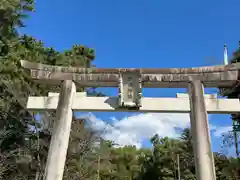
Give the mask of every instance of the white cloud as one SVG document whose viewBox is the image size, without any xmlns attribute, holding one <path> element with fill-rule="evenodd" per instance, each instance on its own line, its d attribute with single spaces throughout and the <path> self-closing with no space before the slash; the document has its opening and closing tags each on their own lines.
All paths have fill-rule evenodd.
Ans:
<svg viewBox="0 0 240 180">
<path fill-rule="evenodd" d="M 228 131 L 232 131 L 232 126 L 224 126 L 220 127 L 215 127 L 214 132 L 213 131 L 214 136 L 219 137 L 220 137 L 224 134 L 230 132 Z"/>
<path fill-rule="evenodd" d="M 190 121 L 189 114 L 179 114 L 157 113 L 147 113 L 137 114 L 119 119 L 112 117 L 110 119 L 110 124 L 103 120 L 97 117 L 91 113 L 82 116 L 88 119 L 92 128 L 103 132 L 103 138 L 111 140 L 120 145 L 134 145 L 139 148 L 141 147 L 144 140 L 147 140 L 154 135 L 157 134 L 162 137 L 168 136 L 166 137 L 176 138 L 180 136 L 181 131 L 178 129 L 183 129 L 190 126 Z M 214 126 L 210 124 L 210 128 L 214 136 L 219 137 L 221 136 L 221 134 L 229 131 L 231 127 L 226 126 L 220 127 Z"/>
<path fill-rule="evenodd" d="M 83 117 L 88 117 L 91 125 L 94 129 L 100 130 L 104 130 L 103 137 L 106 139 L 111 140 L 115 142 L 120 145 L 134 145 L 137 147 L 141 147 L 143 141 L 148 139 L 154 135 L 159 133 L 159 136 L 166 136 L 175 138 L 180 136 L 178 129 L 180 128 L 184 128 L 188 127 L 190 122 L 188 114 L 160 114 L 150 113 L 138 114 L 120 119 L 120 120 L 116 119 L 115 117 L 111 118 L 111 124 L 109 124 L 90 113 L 86 116 Z"/>
</svg>

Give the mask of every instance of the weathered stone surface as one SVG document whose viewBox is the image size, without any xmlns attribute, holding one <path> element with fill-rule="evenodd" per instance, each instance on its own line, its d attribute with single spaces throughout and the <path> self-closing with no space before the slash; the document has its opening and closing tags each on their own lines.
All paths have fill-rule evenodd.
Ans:
<svg viewBox="0 0 240 180">
<path fill-rule="evenodd" d="M 31 70 L 31 77 L 35 79 L 55 80 L 66 80 L 83 81 L 96 81 L 113 82 L 118 82 L 119 78 L 119 74 L 84 74 L 70 73 L 56 72 L 37 70 Z"/>
<path fill-rule="evenodd" d="M 22 66 L 27 69 L 29 69 L 32 77 L 33 78 L 41 83 L 58 84 L 63 80 L 71 80 L 75 81 L 78 85 L 88 87 L 118 87 L 119 80 L 119 76 L 120 72 L 137 72 L 141 73 L 141 79 L 143 87 L 148 87 L 152 88 L 163 87 L 173 88 L 180 87 L 186 87 L 188 82 L 194 80 L 201 80 L 206 87 L 231 87 L 235 84 L 238 79 L 238 69 L 240 69 L 240 64 L 232 64 L 225 66 L 215 66 L 195 68 L 185 68 L 145 69 L 137 69 L 131 68 L 127 69 L 121 68 L 114 68 L 110 69 L 96 68 L 93 69 L 89 68 L 73 67 L 69 67 L 53 66 L 44 64 L 34 63 L 26 61 L 21 61 Z"/>
<path fill-rule="evenodd" d="M 197 73 L 181 74 L 143 74 L 142 77 L 142 81 L 145 82 L 170 82 L 168 83 L 175 82 L 183 82 L 187 81 L 188 82 L 193 80 L 210 81 L 215 81 L 228 80 L 230 81 L 235 80 L 233 81 L 237 80 L 238 71 L 224 71 L 222 72 L 205 73 L 201 73 L 195 74 Z"/>
<path fill-rule="evenodd" d="M 62 180 L 64 169 L 67 151 L 69 142 L 69 138 L 71 129 L 72 118 L 73 114 L 72 108 L 73 100 L 75 99 L 76 91 L 76 87 L 74 83 L 70 80 L 69 80 L 62 82 L 61 90 L 58 101 L 56 111 L 56 120 L 54 126 L 54 128 L 52 134 L 51 141 L 48 153 L 47 163 L 46 163 L 44 175 L 43 180 Z"/>
<path fill-rule="evenodd" d="M 206 86 L 211 87 L 217 86 L 226 87 L 231 86 L 237 81 L 238 75 L 238 71 L 226 71 L 224 72 L 207 73 L 191 74 L 141 74 L 141 80 L 144 87 L 179 87 L 186 86 L 189 81 L 196 80 L 201 80 Z M 56 72 L 37 70 L 31 70 L 31 75 L 33 79 L 40 80 L 48 80 L 55 81 L 68 80 L 72 80 L 76 81 L 79 85 L 93 87 L 97 86 L 101 86 L 118 87 L 119 78 L 119 74 L 104 73 L 102 74 L 84 74 L 70 73 Z"/>
<path fill-rule="evenodd" d="M 73 111 L 88 112 L 100 111 L 105 112 L 111 112 L 113 111 L 124 112 L 128 111 L 133 112 L 171 113 L 190 113 L 190 103 L 188 98 L 182 97 L 174 98 L 170 98 L 166 97 L 162 98 L 152 97 L 154 98 L 144 97 L 142 99 L 142 105 L 139 110 L 137 109 L 131 109 L 131 110 L 123 108 L 119 108 L 119 101 L 118 97 L 97 97 L 75 96 L 72 106 Z M 208 114 L 229 114 L 239 112 L 240 106 L 239 99 L 217 99 L 205 97 L 206 107 Z M 52 111 L 56 110 L 59 99 L 59 96 L 45 97 L 41 97 L 31 96 L 28 98 L 27 109 L 34 111 Z"/>
<path fill-rule="evenodd" d="M 27 69 L 32 69 L 50 71 L 54 72 L 75 73 L 111 73 L 116 74 L 120 72 L 139 72 L 143 74 L 176 74 L 203 73 L 207 73 L 218 72 L 236 70 L 240 69 L 240 63 L 233 64 L 227 65 L 212 66 L 193 68 L 138 68 L 140 69 L 132 68 L 90 68 L 74 67 L 54 66 L 44 64 L 34 63 L 27 61 L 22 60 L 21 63 L 22 66 Z"/>
<path fill-rule="evenodd" d="M 190 82 L 189 85 L 189 90 L 190 110 L 191 108 L 190 115 L 191 132 L 192 138 L 192 142 L 195 162 L 196 178 L 199 180 L 216 180 L 216 176 L 215 172 L 214 161 L 213 153 L 211 147 L 211 143 L 208 120 L 207 111 L 206 101 L 204 101 L 204 88 L 201 81 L 197 80 Z"/>
</svg>

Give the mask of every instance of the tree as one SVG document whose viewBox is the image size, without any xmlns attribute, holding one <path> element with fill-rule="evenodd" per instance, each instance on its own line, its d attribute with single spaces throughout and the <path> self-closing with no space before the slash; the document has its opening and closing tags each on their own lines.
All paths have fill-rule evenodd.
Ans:
<svg viewBox="0 0 240 180">
<path fill-rule="evenodd" d="M 184 143 L 183 146 L 183 152 L 184 152 L 181 157 L 181 161 L 183 162 L 183 169 L 185 169 L 186 176 L 190 177 L 187 179 L 193 179 L 194 176 L 195 178 L 195 171 L 194 156 L 192 142 L 192 138 L 191 133 L 189 128 L 185 128 L 182 133 L 181 135 L 181 139 Z"/>
<path fill-rule="evenodd" d="M 24 25 L 22 20 L 27 16 L 28 11 L 33 11 L 34 2 L 30 0 L 24 0 L 22 1 L 5 1 L 1 3 L 0 10 L 0 62 L 1 82 L 0 90 L 1 94 L 0 101 L 1 108 L 0 119 L 0 160 L 1 178 L 6 179 L 27 179 L 35 178 L 35 174 L 43 172 L 47 154 L 50 138 L 50 132 L 42 131 L 41 127 L 42 123 L 37 122 L 34 115 L 25 109 L 26 100 L 29 95 L 44 95 L 49 91 L 57 91 L 59 87 L 51 87 L 44 85 L 36 84 L 20 66 L 19 60 L 24 59 L 35 62 L 39 62 L 54 65 L 74 65 L 90 67 L 91 64 L 89 59 L 93 59 L 94 55 L 88 56 L 81 54 L 82 46 L 73 45 L 72 49 L 62 53 L 55 51 L 54 48 L 46 48 L 42 42 L 32 37 L 25 35 L 19 36 L 16 28 L 23 27 Z"/>
</svg>

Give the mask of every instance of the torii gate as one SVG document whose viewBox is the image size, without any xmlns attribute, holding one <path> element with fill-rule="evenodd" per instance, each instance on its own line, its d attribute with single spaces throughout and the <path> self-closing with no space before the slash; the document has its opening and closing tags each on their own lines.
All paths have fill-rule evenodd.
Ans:
<svg viewBox="0 0 240 180">
<path fill-rule="evenodd" d="M 120 68 L 116 69 L 86 68 L 69 67 L 53 66 L 25 61 L 21 61 L 21 65 L 26 69 L 30 71 L 31 77 L 40 83 L 58 84 L 62 84 L 60 94 L 56 93 L 49 93 L 49 97 L 29 97 L 27 105 L 27 109 L 32 110 L 40 110 L 44 111 L 57 110 L 57 118 L 54 127 L 44 175 L 44 180 L 62 180 L 68 145 L 73 111 L 117 111 L 158 112 L 181 113 L 190 113 L 191 131 L 193 142 L 196 173 L 197 180 L 216 180 L 213 154 L 211 148 L 208 120 L 207 113 L 228 114 L 232 114 L 240 112 L 240 106 L 239 99 L 218 99 L 216 96 L 204 95 L 204 87 L 232 87 L 237 83 L 240 73 L 239 74 L 240 64 L 237 63 L 229 65 L 194 68 L 179 68 L 157 69 L 124 69 Z M 146 98 L 142 97 L 141 92 L 142 87 L 147 88 L 163 88 L 161 87 L 172 88 L 187 87 L 190 94 L 178 94 L 176 98 Z M 119 97 L 87 97 L 85 93 L 77 93 L 75 84 L 84 87 L 119 87 Z"/>
</svg>

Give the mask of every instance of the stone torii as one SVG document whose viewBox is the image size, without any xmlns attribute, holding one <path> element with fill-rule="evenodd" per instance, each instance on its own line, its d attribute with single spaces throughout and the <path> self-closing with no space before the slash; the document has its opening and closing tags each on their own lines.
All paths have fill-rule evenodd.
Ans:
<svg viewBox="0 0 240 180">
<path fill-rule="evenodd" d="M 156 112 L 190 113 L 191 131 L 193 140 L 196 174 L 197 180 L 216 180 L 213 154 L 211 148 L 210 136 L 209 131 L 207 113 L 233 113 L 240 112 L 240 105 L 238 99 L 218 99 L 216 96 L 204 95 L 204 87 L 231 88 L 237 83 L 239 75 L 240 64 L 236 64 L 195 68 L 177 68 L 155 69 L 139 69 L 111 68 L 113 69 L 65 67 L 45 65 L 45 64 L 32 63 L 27 61 L 21 61 L 22 66 L 30 73 L 32 78 L 40 83 L 58 84 L 62 84 L 61 90 L 60 94 L 51 93 L 46 97 L 29 97 L 28 101 L 27 108 L 31 110 L 57 110 L 57 118 L 54 127 L 44 177 L 45 180 L 62 180 L 70 132 L 73 111 L 123 111 Z M 178 94 L 176 98 L 143 98 L 141 92 L 142 88 L 164 88 L 188 88 L 189 94 Z M 119 97 L 88 97 L 83 93 L 77 93 L 75 84 L 84 87 L 119 87 Z"/>
</svg>

